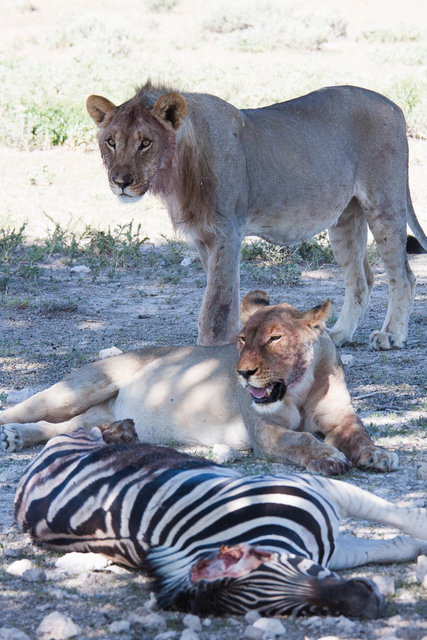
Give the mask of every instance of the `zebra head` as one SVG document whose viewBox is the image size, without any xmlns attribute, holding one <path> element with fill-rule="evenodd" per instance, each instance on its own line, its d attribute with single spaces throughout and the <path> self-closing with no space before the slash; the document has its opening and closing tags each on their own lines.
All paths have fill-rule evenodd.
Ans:
<svg viewBox="0 0 427 640">
<path fill-rule="evenodd" d="M 371 618 L 381 616 L 385 600 L 373 582 L 366 579 L 344 580 L 328 569 L 304 557 L 283 553 L 277 553 L 246 544 L 239 544 L 231 547 L 224 546 L 204 556 L 191 565 L 185 565 L 182 558 L 178 561 L 179 571 L 171 571 L 174 561 L 169 549 L 163 560 L 161 552 L 147 558 L 156 579 L 157 599 L 161 607 L 190 611 L 202 615 L 243 614 L 250 610 L 256 610 L 267 616 L 295 613 L 326 614 Z"/>
</svg>

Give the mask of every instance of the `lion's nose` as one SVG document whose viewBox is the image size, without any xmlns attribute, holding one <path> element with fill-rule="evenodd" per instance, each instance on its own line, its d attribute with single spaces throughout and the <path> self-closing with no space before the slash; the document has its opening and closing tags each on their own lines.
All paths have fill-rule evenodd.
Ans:
<svg viewBox="0 0 427 640">
<path fill-rule="evenodd" d="M 247 380 L 253 375 L 257 372 L 258 368 L 257 368 L 249 370 L 250 369 L 237 369 L 237 373 L 243 377 Z"/>
<path fill-rule="evenodd" d="M 118 186 L 123 189 L 124 189 L 128 186 L 130 186 L 133 182 L 133 178 L 131 174 L 126 174 L 122 176 L 113 176 L 112 181 Z"/>
</svg>

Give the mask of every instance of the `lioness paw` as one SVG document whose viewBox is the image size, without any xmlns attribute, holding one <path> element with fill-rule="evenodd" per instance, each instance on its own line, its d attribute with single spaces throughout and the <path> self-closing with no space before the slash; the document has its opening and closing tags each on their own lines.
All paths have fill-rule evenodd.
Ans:
<svg viewBox="0 0 427 640">
<path fill-rule="evenodd" d="M 375 331 L 370 334 L 369 340 L 369 348 L 375 350 L 390 350 L 394 348 L 399 348 L 403 347 L 405 340 L 400 336 L 388 332 L 382 331 Z"/>
<path fill-rule="evenodd" d="M 0 449 L 9 452 L 18 451 L 23 448 L 23 439 L 21 431 L 21 425 L 17 424 L 8 424 L 0 426 Z"/>
<path fill-rule="evenodd" d="M 387 472 L 396 470 L 398 467 L 398 456 L 394 453 L 373 445 L 370 447 L 365 447 L 360 451 L 356 461 L 357 466 L 365 469 L 369 469 L 381 472 Z"/>
<path fill-rule="evenodd" d="M 338 475 L 348 472 L 352 465 L 351 461 L 341 452 L 337 450 L 337 454 L 324 455 L 318 458 L 311 460 L 306 466 L 306 468 L 309 472 L 325 476 Z"/>
</svg>

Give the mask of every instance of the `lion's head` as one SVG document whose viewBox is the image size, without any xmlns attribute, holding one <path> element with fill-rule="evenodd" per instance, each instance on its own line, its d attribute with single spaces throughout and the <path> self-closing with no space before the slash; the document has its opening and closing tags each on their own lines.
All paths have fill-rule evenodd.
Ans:
<svg viewBox="0 0 427 640">
<path fill-rule="evenodd" d="M 133 201 L 142 197 L 149 188 L 155 191 L 167 191 L 167 186 L 171 179 L 171 170 L 176 150 L 176 134 L 186 115 L 186 101 L 181 94 L 174 92 L 163 93 L 153 101 L 152 85 L 145 85 L 132 99 L 117 107 L 106 98 L 95 95 L 89 96 L 86 105 L 89 113 L 99 128 L 98 139 L 102 157 L 107 169 L 110 188 L 123 201 Z"/>
<path fill-rule="evenodd" d="M 239 359 L 237 365 L 237 371 L 241 384 L 248 389 L 258 411 L 270 410 L 274 405 L 282 400 L 288 388 L 292 389 L 302 380 L 314 357 L 314 346 L 325 328 L 331 307 L 330 300 L 306 312 L 300 312 L 290 305 L 285 303 L 269 306 L 269 296 L 263 291 L 251 291 L 242 301 L 241 313 L 243 326 L 238 339 Z"/>
</svg>

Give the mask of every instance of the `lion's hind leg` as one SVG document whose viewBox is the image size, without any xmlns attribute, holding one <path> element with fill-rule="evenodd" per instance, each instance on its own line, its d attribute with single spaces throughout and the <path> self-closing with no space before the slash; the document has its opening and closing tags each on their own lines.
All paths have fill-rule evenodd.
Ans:
<svg viewBox="0 0 427 640">
<path fill-rule="evenodd" d="M 367 242 L 367 223 L 360 205 L 356 199 L 352 199 L 338 220 L 336 224 L 328 229 L 331 246 L 337 262 L 343 272 L 346 289 L 343 305 L 338 319 L 334 326 L 329 332 L 334 342 L 338 346 L 350 341 L 357 326 L 368 305 L 373 286 L 374 278 L 368 263 L 366 252 Z"/>
<path fill-rule="evenodd" d="M 0 427 L 0 449 L 8 452 L 17 451 L 37 444 L 44 443 L 54 436 L 64 433 L 69 433 L 80 427 L 88 428 L 101 425 L 105 423 L 114 421 L 114 416 L 110 402 L 106 402 L 95 406 L 82 413 L 66 421 L 55 423 L 45 421 L 18 423 L 13 422 L 4 424 Z"/>
</svg>

